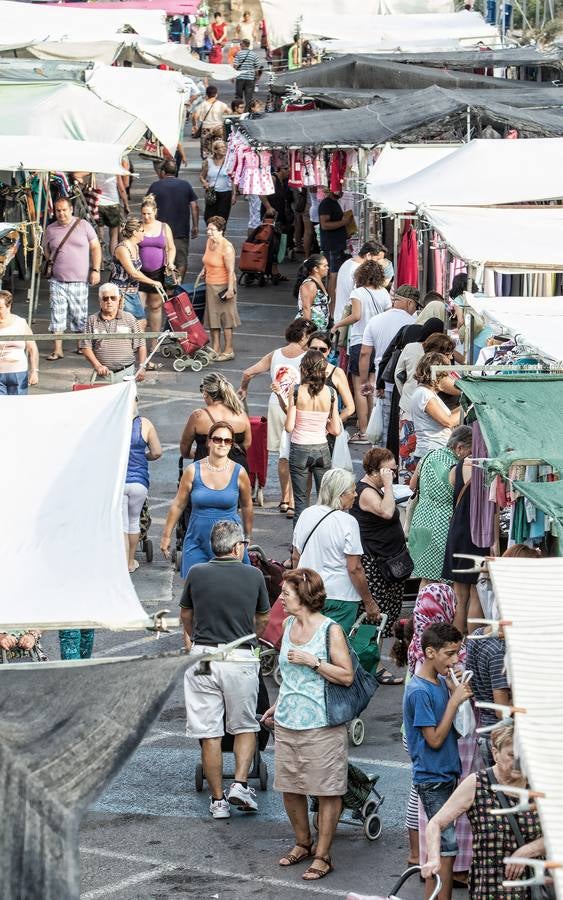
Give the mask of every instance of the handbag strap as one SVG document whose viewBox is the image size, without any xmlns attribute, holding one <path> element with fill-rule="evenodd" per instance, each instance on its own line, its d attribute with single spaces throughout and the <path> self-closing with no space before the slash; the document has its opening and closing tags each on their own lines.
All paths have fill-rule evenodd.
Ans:
<svg viewBox="0 0 563 900">
<path fill-rule="evenodd" d="M 470 478 L 467 482 L 465 482 L 460 492 L 456 501 L 456 509 L 464 495 L 470 486 L 471 480 Z"/>
<path fill-rule="evenodd" d="M 58 246 L 51 260 L 49 260 L 53 267 L 59 254 L 59 253 L 64 245 L 71 235 L 74 230 L 78 225 L 81 220 L 77 216 L 74 222 L 61 241 Z"/>
<path fill-rule="evenodd" d="M 221 165 L 216 175 L 215 180 L 213 185 L 213 189 L 215 189 L 217 182 L 218 179 L 225 164 L 226 158 L 226 156 L 225 156 Z"/>
<path fill-rule="evenodd" d="M 525 841 L 515 816 L 513 813 L 507 812 L 506 816 L 519 848 L 525 845 L 526 841 Z M 494 791 L 495 794 L 498 799 L 500 804 L 503 809 L 508 810 L 512 808 L 508 799 L 502 791 Z M 499 783 L 494 780 L 493 768 L 489 766 L 486 770 L 487 777 L 491 786 Z"/>
<path fill-rule="evenodd" d="M 211 111 L 212 107 L 215 102 L 216 98 L 213 98 L 215 99 L 209 101 L 209 107 L 201 121 L 199 127 L 201 128 L 207 117 Z"/>
<path fill-rule="evenodd" d="M 313 534 L 326 518 L 337 510 L 332 509 L 322 517 L 311 530 L 304 543 L 299 556 L 302 556 L 307 545 L 309 541 Z"/>
</svg>

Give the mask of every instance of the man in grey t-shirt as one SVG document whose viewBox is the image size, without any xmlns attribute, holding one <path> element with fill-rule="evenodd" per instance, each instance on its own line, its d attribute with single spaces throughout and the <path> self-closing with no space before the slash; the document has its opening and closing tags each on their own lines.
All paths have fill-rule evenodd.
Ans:
<svg viewBox="0 0 563 900">
<path fill-rule="evenodd" d="M 246 811 L 256 811 L 257 805 L 247 780 L 256 745 L 256 732 L 260 730 L 256 715 L 259 663 L 249 642 L 236 652 L 237 659 L 243 657 L 244 662 L 212 662 L 209 674 L 199 675 L 195 666 L 185 672 L 184 681 L 188 736 L 199 739 L 201 744 L 203 769 L 211 791 L 210 812 L 214 818 L 230 817 L 230 804 Z M 215 557 L 210 562 L 191 566 L 180 602 L 186 648 L 191 655 L 203 654 L 254 632 L 260 637 L 269 619 L 270 607 L 266 585 L 263 576 L 256 568 L 243 564 L 242 559 L 247 541 L 240 525 L 232 521 L 218 521 L 211 531 L 211 548 Z M 223 792 L 221 742 L 225 730 L 234 736 L 235 771 L 234 780 L 226 797 Z"/>
</svg>

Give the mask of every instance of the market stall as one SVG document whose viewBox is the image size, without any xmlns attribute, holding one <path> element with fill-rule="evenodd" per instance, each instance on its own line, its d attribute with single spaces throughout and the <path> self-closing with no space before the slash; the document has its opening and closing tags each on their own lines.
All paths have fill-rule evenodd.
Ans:
<svg viewBox="0 0 563 900">
<path fill-rule="evenodd" d="M 484 298 L 468 295 L 469 306 L 487 323 L 494 325 L 497 332 L 512 338 L 516 344 L 529 349 L 548 361 L 563 366 L 563 296 L 548 297 L 506 297 Z"/>
</svg>

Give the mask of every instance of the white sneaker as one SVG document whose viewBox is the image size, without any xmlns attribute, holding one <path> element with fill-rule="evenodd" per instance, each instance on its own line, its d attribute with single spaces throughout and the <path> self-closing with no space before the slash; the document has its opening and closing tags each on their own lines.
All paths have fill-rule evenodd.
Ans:
<svg viewBox="0 0 563 900">
<path fill-rule="evenodd" d="M 253 812 L 257 810 L 258 806 L 255 800 L 255 791 L 250 788 L 244 788 L 242 784 L 235 782 L 231 785 L 227 798 L 228 802 L 243 811 Z"/>
<path fill-rule="evenodd" d="M 230 817 L 230 806 L 224 795 L 223 798 L 219 800 L 213 800 L 211 797 L 209 809 L 214 819 L 224 819 Z"/>
</svg>

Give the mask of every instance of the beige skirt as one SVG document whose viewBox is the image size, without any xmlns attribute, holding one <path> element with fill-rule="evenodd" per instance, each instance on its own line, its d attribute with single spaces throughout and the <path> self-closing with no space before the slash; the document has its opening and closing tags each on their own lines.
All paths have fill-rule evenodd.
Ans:
<svg viewBox="0 0 563 900">
<path fill-rule="evenodd" d="M 347 789 L 347 774 L 348 738 L 346 725 L 303 730 L 291 730 L 275 724 L 275 772 L 274 789 L 281 792 L 317 796 L 343 796 Z"/>
<path fill-rule="evenodd" d="M 204 322 L 205 327 L 213 329 L 229 328 L 233 328 L 241 324 L 238 314 L 236 295 L 233 300 L 220 300 L 219 295 L 225 292 L 228 288 L 228 284 L 220 285 L 216 285 L 206 284 L 206 304 Z"/>
</svg>

